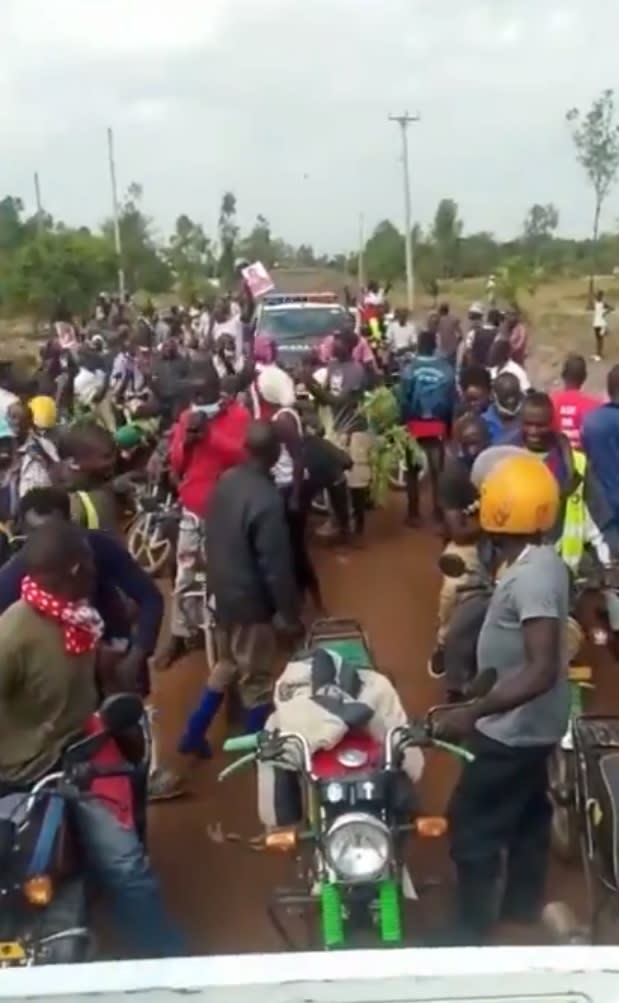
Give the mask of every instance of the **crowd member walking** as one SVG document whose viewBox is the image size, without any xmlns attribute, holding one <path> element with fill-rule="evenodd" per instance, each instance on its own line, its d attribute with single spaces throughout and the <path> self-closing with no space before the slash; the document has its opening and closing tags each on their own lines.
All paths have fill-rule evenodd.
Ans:
<svg viewBox="0 0 619 1003">
<path fill-rule="evenodd" d="M 438 498 L 438 481 L 444 462 L 445 446 L 456 403 L 456 386 L 454 369 L 445 358 L 436 353 L 437 344 L 436 333 L 431 330 L 424 330 L 419 336 L 417 356 L 404 369 L 401 375 L 399 396 L 402 420 L 427 455 L 431 485 L 434 517 L 440 520 L 440 508 Z M 408 520 L 411 525 L 417 525 L 419 518 L 419 501 L 418 472 L 411 463 L 407 472 Z"/>
<path fill-rule="evenodd" d="M 460 383 L 461 399 L 456 406 L 456 416 L 460 417 L 467 413 L 482 415 L 490 406 L 492 399 L 492 382 L 488 369 L 482 366 L 475 366 L 471 365 L 463 368 L 460 375 Z"/>
<path fill-rule="evenodd" d="M 606 302 L 604 292 L 600 290 L 596 293 L 593 310 L 593 329 L 595 344 L 595 351 L 593 357 L 593 361 L 601 361 L 605 355 L 604 348 L 605 339 L 608 333 L 608 316 L 612 312 L 613 308 Z"/>
<path fill-rule="evenodd" d="M 396 356 L 415 349 L 417 342 L 417 331 L 414 322 L 410 319 L 409 311 L 405 308 L 399 308 L 395 310 L 394 317 L 387 326 L 386 333 L 386 342 L 389 350 Z"/>
<path fill-rule="evenodd" d="M 181 414 L 172 431 L 169 452 L 171 469 L 179 481 L 178 495 L 183 507 L 177 547 L 177 570 L 172 605 L 170 643 L 160 662 L 161 669 L 168 666 L 186 652 L 188 641 L 192 633 L 192 625 L 187 621 L 182 602 L 183 593 L 191 588 L 201 555 L 202 541 L 202 522 L 210 496 L 221 474 L 242 461 L 245 455 L 245 438 L 250 419 L 248 410 L 233 399 L 222 400 L 220 380 L 212 365 L 206 364 L 201 372 L 197 371 L 188 385 L 188 390 L 192 403 Z"/>
<path fill-rule="evenodd" d="M 582 444 L 591 469 L 601 488 L 612 513 L 615 528 L 619 530 L 619 364 L 610 369 L 607 379 L 608 402 L 600 405 L 587 413 L 582 426 Z"/>
<path fill-rule="evenodd" d="M 513 359 L 509 339 L 502 337 L 497 337 L 493 344 L 490 355 L 490 372 L 492 380 L 495 381 L 499 375 L 506 373 L 510 373 L 516 377 L 523 393 L 525 393 L 531 389 L 531 382 L 524 368 Z"/>
<path fill-rule="evenodd" d="M 482 417 L 488 428 L 491 445 L 497 445 L 513 436 L 518 434 L 518 430 L 522 407 L 524 402 L 524 394 L 517 376 L 510 371 L 501 372 L 493 384 L 493 399 L 489 406 L 483 413 Z"/>
<path fill-rule="evenodd" d="M 272 420 L 280 445 L 280 453 L 272 472 L 274 481 L 282 495 L 289 527 L 294 568 L 298 588 L 301 595 L 309 594 L 316 610 L 321 613 L 324 609 L 318 578 L 308 550 L 306 535 L 312 488 L 305 465 L 304 433 L 301 419 L 295 407 L 295 386 L 291 377 L 276 365 L 268 365 L 256 376 L 255 387 L 261 404 L 260 409 L 261 416 Z"/>
<path fill-rule="evenodd" d="M 459 349 L 463 336 L 459 318 L 451 313 L 449 303 L 442 303 L 439 307 L 436 325 L 437 347 L 438 354 L 446 359 L 455 369 Z"/>
<path fill-rule="evenodd" d="M 59 456 L 55 444 L 46 436 L 42 436 L 35 430 L 32 411 L 26 403 L 18 402 L 9 406 L 7 417 L 15 438 L 17 459 L 19 471 L 19 496 L 23 497 L 28 491 L 36 487 L 46 487 L 51 485 L 58 473 Z"/>
<path fill-rule="evenodd" d="M 372 363 L 364 364 L 355 360 L 354 354 L 358 341 L 353 331 L 346 330 L 333 335 L 332 360 L 327 363 L 324 386 L 318 383 L 309 364 L 305 365 L 300 375 L 305 386 L 318 403 L 326 408 L 326 435 L 335 445 L 348 453 L 352 462 L 351 468 L 346 472 L 346 480 L 350 493 L 355 541 L 361 542 L 364 532 L 368 490 L 371 480 L 370 457 L 371 440 L 366 419 L 362 410 L 363 394 L 372 386 L 375 377 Z M 339 539 L 345 542 L 349 537 L 348 497 L 342 485 L 336 485 L 331 491 L 334 513 L 338 523 Z"/>
<path fill-rule="evenodd" d="M 582 391 L 588 375 L 586 361 L 582 355 L 570 354 L 565 360 L 562 370 L 563 389 L 555 391 L 550 395 L 554 407 L 558 430 L 566 436 L 573 448 L 579 449 L 581 445 L 581 433 L 584 420 L 588 413 L 600 405 L 600 400 Z"/>
<path fill-rule="evenodd" d="M 247 460 L 221 476 L 210 497 L 206 521 L 206 551 L 210 590 L 214 596 L 218 658 L 198 706 L 190 716 L 179 746 L 180 753 L 205 758 L 212 754 L 205 734 L 221 705 L 226 689 L 236 680 L 245 713 L 245 730 L 251 732 L 262 728 L 271 710 L 273 679 L 280 665 L 280 640 L 301 638 L 303 629 L 299 619 L 300 597 L 296 587 L 289 531 L 283 499 L 273 480 L 272 471 L 280 456 L 281 445 L 273 423 L 258 421 L 251 424 L 247 436 Z"/>
</svg>

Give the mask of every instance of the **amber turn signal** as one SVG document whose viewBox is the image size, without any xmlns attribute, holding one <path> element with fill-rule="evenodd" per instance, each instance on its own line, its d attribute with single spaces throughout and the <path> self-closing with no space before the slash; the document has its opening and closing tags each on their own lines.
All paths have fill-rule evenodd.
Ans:
<svg viewBox="0 0 619 1003">
<path fill-rule="evenodd" d="M 448 828 L 447 820 L 443 817 L 421 817 L 416 820 L 415 825 L 416 830 L 419 836 L 426 838 L 438 838 L 444 836 Z"/>
<path fill-rule="evenodd" d="M 296 848 L 297 842 L 297 834 L 295 829 L 279 829 L 266 834 L 265 839 L 265 847 L 268 849 L 283 852 L 291 852 Z"/>
<path fill-rule="evenodd" d="M 53 891 L 51 878 L 46 875 L 33 876 L 25 882 L 23 886 L 23 892 L 26 899 L 32 906 L 43 907 L 48 905 L 52 898 Z"/>
</svg>

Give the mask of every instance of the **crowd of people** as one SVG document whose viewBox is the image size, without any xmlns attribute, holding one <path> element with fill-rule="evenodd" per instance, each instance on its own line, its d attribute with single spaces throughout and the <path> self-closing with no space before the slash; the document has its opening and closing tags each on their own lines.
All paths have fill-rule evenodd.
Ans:
<svg viewBox="0 0 619 1003">
<path fill-rule="evenodd" d="M 382 384 L 392 388 L 400 420 L 415 447 L 406 452 L 407 524 L 418 527 L 426 493 L 445 540 L 445 554 L 463 562 L 457 576 L 445 574 L 439 600 L 437 642 L 428 668 L 443 680 L 452 707 L 440 717 L 442 735 L 472 743 L 477 759 L 465 767 L 452 801 L 451 850 L 458 872 L 461 935 L 476 939 L 488 933 L 501 858 L 509 854 L 504 915 L 530 918 L 539 910 L 548 855 L 547 760 L 566 728 L 568 709 L 564 632 L 570 608 L 569 579 L 590 551 L 605 566 L 619 555 L 619 366 L 610 370 L 606 403 L 587 395 L 585 358 L 571 354 L 563 364 L 563 387 L 550 393 L 532 387 L 526 368 L 529 337 L 519 314 L 473 303 L 465 326 L 444 303 L 420 326 L 402 309 L 388 320 L 384 291 L 373 282 L 354 314 L 291 374 L 278 364 L 276 344 L 252 330 L 253 305 L 244 293 L 193 309 L 135 315 L 131 305 L 100 296 L 91 322 L 80 326 L 65 316 L 55 321 L 35 376 L 17 383 L 8 364 L 0 370 L 0 519 L 4 549 L 0 569 L 0 789 L 28 785 L 55 764 L 104 693 L 136 689 L 149 705 L 149 664 L 159 640 L 164 604 L 159 590 L 126 549 L 122 521 L 138 470 L 168 481 L 181 505 L 170 637 L 157 659 L 158 668 L 169 668 L 190 648 L 195 628 L 181 599 L 203 561 L 215 615 L 217 656 L 205 688 L 178 739 L 179 756 L 202 759 L 212 755 L 207 733 L 229 690 L 234 689 L 246 732 L 260 731 L 271 710 L 274 676 L 303 636 L 308 615 L 325 612 L 322 594 L 307 535 L 312 502 L 325 492 L 330 516 L 316 534 L 338 547 L 363 544 L 371 501 L 373 430 L 364 402 Z M 143 954 L 170 954 L 183 949 L 182 939 L 166 918 L 142 838 L 94 809 L 81 823 L 88 858 Z M 490 602 L 473 616 L 460 600 L 461 585 L 484 568 L 496 582 Z M 152 800 L 183 794 L 182 778 L 155 763 L 146 794 Z M 496 670 L 499 680 L 486 697 L 466 701 L 467 684 L 484 667 Z M 610 630 L 619 634 L 619 602 L 607 595 Z"/>
</svg>

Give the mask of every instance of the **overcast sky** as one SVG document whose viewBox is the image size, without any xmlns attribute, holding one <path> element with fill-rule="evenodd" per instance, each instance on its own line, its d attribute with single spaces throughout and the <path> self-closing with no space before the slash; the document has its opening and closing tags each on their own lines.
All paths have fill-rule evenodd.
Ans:
<svg viewBox="0 0 619 1003">
<path fill-rule="evenodd" d="M 428 223 L 441 196 L 458 200 L 467 231 L 486 229 L 505 237 L 517 231 L 530 204 L 554 200 L 561 212 L 561 231 L 581 235 L 590 228 L 591 194 L 574 158 L 564 112 L 572 105 L 587 107 L 593 97 L 616 82 L 619 6 L 614 0 L 0 0 L 0 193 L 20 194 L 33 206 L 33 170 L 39 170 L 45 209 L 70 223 L 97 224 L 110 208 L 105 127 L 114 127 L 120 186 L 142 182 L 146 207 L 164 232 L 182 211 L 214 230 L 221 193 L 228 187 L 237 194 L 241 224 L 248 227 L 258 212 L 267 215 L 276 234 L 329 251 L 356 246 L 360 210 L 369 229 L 382 218 L 402 219 L 402 191 L 399 134 L 387 115 L 407 109 L 422 116 L 410 132 L 411 180 L 414 218 Z M 606 206 L 604 223 L 610 229 L 619 213 L 619 188 Z"/>
</svg>

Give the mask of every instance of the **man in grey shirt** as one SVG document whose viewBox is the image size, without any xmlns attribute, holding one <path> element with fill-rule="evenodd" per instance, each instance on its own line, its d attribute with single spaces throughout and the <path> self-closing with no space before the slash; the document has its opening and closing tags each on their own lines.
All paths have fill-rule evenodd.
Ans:
<svg viewBox="0 0 619 1003">
<path fill-rule="evenodd" d="M 552 547 L 542 543 L 543 536 L 554 523 L 559 509 L 559 488 L 553 475 L 539 459 L 530 455 L 510 457 L 497 464 L 482 482 L 480 494 L 480 524 L 493 541 L 498 557 L 495 589 L 477 643 L 478 672 L 494 669 L 497 679 L 489 694 L 440 714 L 436 732 L 441 738 L 466 739 L 476 759 L 465 766 L 449 807 L 451 854 L 457 868 L 459 917 L 455 936 L 459 943 L 480 943 L 497 917 L 518 922 L 535 922 L 542 906 L 548 860 L 551 810 L 547 794 L 547 760 L 566 730 L 569 712 L 567 636 L 569 605 L 569 577 L 567 567 Z M 503 865 L 506 873 L 502 901 L 498 903 L 498 884 Z"/>
</svg>

